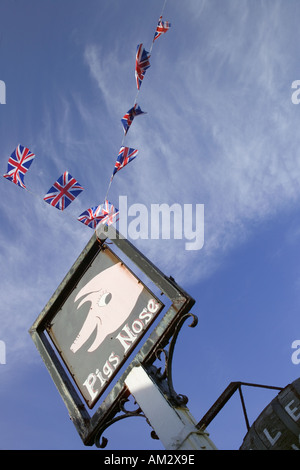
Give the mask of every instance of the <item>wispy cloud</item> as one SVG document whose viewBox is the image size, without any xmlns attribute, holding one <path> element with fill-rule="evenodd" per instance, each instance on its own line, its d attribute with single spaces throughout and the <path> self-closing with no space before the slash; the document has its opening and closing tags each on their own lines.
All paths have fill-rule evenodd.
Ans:
<svg viewBox="0 0 300 470">
<path fill-rule="evenodd" d="M 300 161 L 297 157 L 300 139 L 295 129 L 299 126 L 298 108 L 290 101 L 290 84 L 295 78 L 295 63 L 288 45 L 293 43 L 293 32 L 283 28 L 283 2 L 268 2 L 227 2 L 226 21 L 221 10 L 213 13 L 216 3 L 202 2 L 200 7 L 194 2 L 188 2 L 181 25 L 188 19 L 194 37 L 188 47 L 184 39 L 177 49 L 158 47 L 153 51 L 152 66 L 146 74 L 139 98 L 139 104 L 148 114 L 135 119 L 125 143 L 140 150 L 135 161 L 115 176 L 110 193 L 111 201 L 117 205 L 119 195 L 127 195 L 129 204 L 140 202 L 149 207 L 154 203 L 196 203 L 205 205 L 205 245 L 200 251 L 187 252 L 184 247 L 185 240 L 136 240 L 135 244 L 164 271 L 184 283 L 187 278 L 196 282 L 214 272 L 230 251 L 249 237 L 257 223 L 276 216 L 299 200 Z M 7 313 L 1 331 L 17 339 L 18 333 L 12 329 L 13 319 L 17 319 L 18 328 L 25 329 L 37 315 L 66 273 L 66 266 L 71 266 L 92 233 L 71 218 L 91 205 L 102 202 L 123 135 L 120 119 L 132 105 L 136 92 L 134 78 L 134 56 L 121 57 L 117 45 L 110 50 L 94 42 L 85 46 L 82 59 L 90 75 L 89 93 L 84 96 L 74 92 L 56 97 L 55 105 L 47 102 L 36 143 L 37 149 L 43 149 L 44 155 L 37 166 L 41 179 L 34 182 L 34 189 L 41 193 L 46 179 L 52 178 L 65 163 L 73 169 L 81 184 L 87 188 L 70 212 L 70 218 L 35 199 L 29 207 L 19 199 L 16 203 L 21 208 L 16 235 L 2 242 L 8 244 L 8 254 L 0 251 L 1 263 L 9 263 L 14 274 L 14 288 L 7 279 L 2 286 L 8 295 L 3 305 Z M 54 249 L 59 262 L 50 268 L 49 281 L 45 284 L 45 270 L 40 263 L 50 258 Z M 27 265 L 34 266 L 25 282 L 14 263 L 17 258 L 23 273 Z M 176 33 L 170 31 L 167 41 L 179 43 Z M 9 217 L 7 206 L 1 202 L 2 213 Z M 32 312 L 32 297 L 35 301 L 37 312 Z M 199 16 L 190 15 L 191 9 L 197 9 Z M 15 288 L 21 295 L 12 296 Z"/>
</svg>

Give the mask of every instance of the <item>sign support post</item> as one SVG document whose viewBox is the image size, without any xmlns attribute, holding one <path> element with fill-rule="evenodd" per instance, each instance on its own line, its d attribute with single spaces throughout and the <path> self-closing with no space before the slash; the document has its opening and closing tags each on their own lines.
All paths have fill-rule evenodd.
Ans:
<svg viewBox="0 0 300 470">
<path fill-rule="evenodd" d="M 139 406 L 144 413 L 156 434 L 166 449 L 171 450 L 218 450 L 209 438 L 207 433 L 197 429 L 195 421 L 186 407 L 173 407 L 170 403 L 164 396 L 160 389 L 142 366 L 139 366 L 132 369 L 125 380 L 125 384 Z"/>
</svg>

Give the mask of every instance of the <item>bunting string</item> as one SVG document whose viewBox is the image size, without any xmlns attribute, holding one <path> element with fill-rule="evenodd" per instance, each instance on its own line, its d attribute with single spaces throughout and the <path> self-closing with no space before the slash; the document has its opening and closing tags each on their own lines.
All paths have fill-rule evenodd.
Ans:
<svg viewBox="0 0 300 470">
<path fill-rule="evenodd" d="M 141 88 L 141 87 L 146 71 L 150 66 L 150 59 L 155 41 L 171 27 L 171 23 L 166 21 L 162 21 L 162 17 L 166 6 L 167 0 L 164 0 L 163 6 L 151 44 L 150 48 L 148 53 L 143 47 L 143 43 L 137 46 L 135 67 L 135 73 L 137 88 L 137 92 L 134 101 L 133 107 L 126 113 L 121 121 L 122 121 L 125 130 L 121 145 L 121 149 L 124 144 L 125 138 L 135 116 L 139 115 L 144 113 L 138 105 L 137 101 Z M 113 173 L 110 179 L 106 193 L 105 200 L 107 199 L 109 191 L 111 187 L 115 172 Z M 130 160 L 123 165 L 124 167 Z"/>
<path fill-rule="evenodd" d="M 158 29 L 160 26 L 160 21 L 162 21 L 162 19 L 164 12 L 167 1 L 168 0 L 164 0 L 164 3 L 160 15 L 157 27 Z M 149 52 L 151 54 L 154 43 L 156 39 L 156 37 L 157 29 L 154 36 L 154 37 L 152 41 L 151 46 Z M 164 23 L 167 23 L 169 25 L 168 28 L 172 25 L 171 24 L 167 22 Z M 166 26 L 167 28 L 167 25 Z"/>
<path fill-rule="evenodd" d="M 146 71 L 150 66 L 150 59 L 155 41 L 171 27 L 171 23 L 162 20 L 167 0 L 164 0 L 164 2 L 151 45 L 148 52 L 144 48 L 142 43 L 137 45 L 135 60 L 135 78 L 137 90 L 133 105 L 125 114 L 121 120 L 123 127 L 124 133 L 120 148 L 113 170 L 106 192 L 104 200 L 102 204 L 88 208 L 77 217 L 78 221 L 94 229 L 101 223 L 109 225 L 118 219 L 119 210 L 113 204 L 108 201 L 108 194 L 112 184 L 115 174 L 138 156 L 138 150 L 124 145 L 127 134 L 134 119 L 141 114 L 147 114 L 140 107 L 137 102 Z M 45 202 L 63 212 L 80 194 L 84 189 L 82 185 L 66 170 L 53 184 L 43 198 Z M 36 196 L 32 191 L 27 188 L 24 181 L 25 176 L 35 158 L 35 154 L 26 147 L 19 144 L 8 159 L 7 170 L 3 177 Z"/>
</svg>

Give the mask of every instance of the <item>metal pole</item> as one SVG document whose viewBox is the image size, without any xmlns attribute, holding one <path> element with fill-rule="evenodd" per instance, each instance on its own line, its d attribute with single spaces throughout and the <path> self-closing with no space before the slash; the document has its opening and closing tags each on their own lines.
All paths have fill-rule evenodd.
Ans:
<svg viewBox="0 0 300 470">
<path fill-rule="evenodd" d="M 209 438 L 207 433 L 197 428 L 196 423 L 186 407 L 173 407 L 164 396 L 159 388 L 141 365 L 132 369 L 125 380 L 126 386 L 147 418 L 150 424 L 166 449 L 171 450 L 218 450 Z"/>
</svg>

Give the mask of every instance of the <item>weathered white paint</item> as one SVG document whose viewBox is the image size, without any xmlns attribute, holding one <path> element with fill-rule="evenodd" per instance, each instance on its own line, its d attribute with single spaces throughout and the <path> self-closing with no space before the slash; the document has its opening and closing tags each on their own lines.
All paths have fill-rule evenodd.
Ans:
<svg viewBox="0 0 300 470">
<path fill-rule="evenodd" d="M 173 450 L 216 450 L 215 446 L 209 438 L 207 433 L 199 430 L 195 427 L 196 422 L 189 412 L 187 408 L 178 408 L 172 407 L 168 400 L 164 396 L 158 387 L 142 366 L 132 368 L 124 382 L 146 416 L 155 432 L 166 449 Z"/>
</svg>

